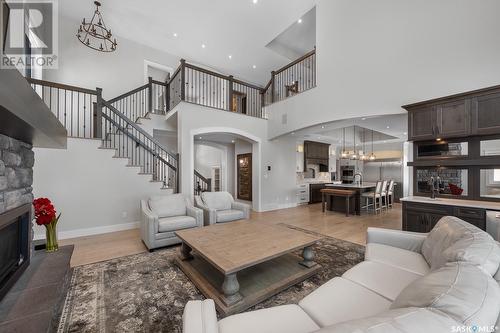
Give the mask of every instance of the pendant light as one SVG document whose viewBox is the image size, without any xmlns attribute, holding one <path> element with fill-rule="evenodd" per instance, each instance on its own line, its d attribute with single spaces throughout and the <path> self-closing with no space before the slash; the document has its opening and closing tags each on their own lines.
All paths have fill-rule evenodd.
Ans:
<svg viewBox="0 0 500 333">
<path fill-rule="evenodd" d="M 374 132 L 372 128 L 371 133 L 371 153 L 369 159 L 372 161 L 376 159 L 376 157 L 374 153 L 373 146 L 374 139 L 373 136 L 373 132 Z"/>
<path fill-rule="evenodd" d="M 352 161 L 353 160 L 357 160 L 358 158 L 356 151 L 356 126 L 353 126 L 353 152 L 351 156 Z"/>
<path fill-rule="evenodd" d="M 343 158 L 347 158 L 347 153 L 345 149 L 345 128 L 343 128 L 343 146 L 341 156 Z"/>
<path fill-rule="evenodd" d="M 367 159 L 366 152 L 366 145 L 365 132 L 365 128 L 363 128 L 363 146 L 362 145 L 363 149 L 361 153 L 360 151 L 360 160 L 364 161 L 365 160 Z"/>
</svg>

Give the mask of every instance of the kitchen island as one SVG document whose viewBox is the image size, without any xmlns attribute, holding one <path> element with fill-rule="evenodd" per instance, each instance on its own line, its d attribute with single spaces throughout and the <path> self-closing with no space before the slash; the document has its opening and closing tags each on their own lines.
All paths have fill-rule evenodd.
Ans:
<svg viewBox="0 0 500 333">
<path fill-rule="evenodd" d="M 351 198 L 351 202 L 349 204 L 349 213 L 352 214 L 360 215 L 362 203 L 361 196 L 362 192 L 367 192 L 374 191 L 377 183 L 366 182 L 361 183 L 343 184 L 326 184 L 324 188 L 330 189 L 349 190 L 356 191 L 355 195 Z M 327 200 L 327 209 L 331 211 L 346 212 L 346 202 L 345 198 L 341 197 L 333 197 L 329 196 Z"/>
</svg>

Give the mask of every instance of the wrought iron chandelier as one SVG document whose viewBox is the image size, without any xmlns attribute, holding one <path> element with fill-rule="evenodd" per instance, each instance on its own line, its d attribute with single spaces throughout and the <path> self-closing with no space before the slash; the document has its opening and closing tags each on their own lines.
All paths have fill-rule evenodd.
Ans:
<svg viewBox="0 0 500 333">
<path fill-rule="evenodd" d="M 112 35 L 111 30 L 107 28 L 104 22 L 101 14 L 99 10 L 101 3 L 97 1 L 93 1 L 96 6 L 96 9 L 92 18 L 88 23 L 84 17 L 77 33 L 77 37 L 81 43 L 90 48 L 98 51 L 105 52 L 112 52 L 116 50 L 117 44 L 116 39 L 112 39 Z"/>
</svg>

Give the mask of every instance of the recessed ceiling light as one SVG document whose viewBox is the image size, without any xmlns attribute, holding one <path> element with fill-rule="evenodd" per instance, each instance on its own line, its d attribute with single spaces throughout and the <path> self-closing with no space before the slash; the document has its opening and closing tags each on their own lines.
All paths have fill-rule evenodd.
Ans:
<svg viewBox="0 0 500 333">
<path fill-rule="evenodd" d="M 391 127 L 389 126 L 385 127 L 388 129 Z"/>
<path fill-rule="evenodd" d="M 320 127 L 323 129 L 326 127 L 323 125 Z"/>
<path fill-rule="evenodd" d="M 232 55 L 228 55 L 228 58 L 231 59 L 232 59 Z"/>
<path fill-rule="evenodd" d="M 257 4 L 258 2 L 258 0 L 253 0 L 253 2 L 252 0 L 253 4 Z"/>
<path fill-rule="evenodd" d="M 173 37 L 178 37 L 178 34 L 177 33 L 173 33 Z"/>
<path fill-rule="evenodd" d="M 201 45 L 202 48 L 206 48 L 206 45 L 204 44 Z"/>
<path fill-rule="evenodd" d="M 231 140 L 232 143 L 235 143 L 235 140 Z"/>
<path fill-rule="evenodd" d="M 300 18 L 298 21 L 299 24 L 302 23 L 302 19 Z"/>
<path fill-rule="evenodd" d="M 292 132 L 291 135 L 294 135 L 295 133 L 296 132 Z"/>
<path fill-rule="evenodd" d="M 364 117 L 360 119 L 363 120 L 363 121 L 367 119 Z"/>
<path fill-rule="evenodd" d="M 404 132 L 403 135 L 407 135 L 407 132 Z"/>
<path fill-rule="evenodd" d="M 255 65 L 253 65 L 252 68 L 255 69 L 258 67 Z"/>
</svg>

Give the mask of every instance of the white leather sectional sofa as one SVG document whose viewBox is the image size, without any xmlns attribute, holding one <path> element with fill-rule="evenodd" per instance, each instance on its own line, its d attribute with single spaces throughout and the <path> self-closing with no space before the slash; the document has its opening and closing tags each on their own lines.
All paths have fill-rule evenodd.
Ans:
<svg viewBox="0 0 500 333">
<path fill-rule="evenodd" d="M 348 270 L 342 277 L 335 277 L 310 294 L 298 303 L 233 315 L 217 321 L 214 303 L 210 300 L 188 302 L 184 311 L 183 323 L 184 333 L 295 333 L 318 332 L 324 333 L 369 332 L 493 332 L 495 326 L 499 326 L 500 300 L 500 244 L 485 232 L 455 217 L 444 217 L 429 234 L 424 234 L 373 228 L 368 228 L 368 234 L 365 261 Z"/>
</svg>

